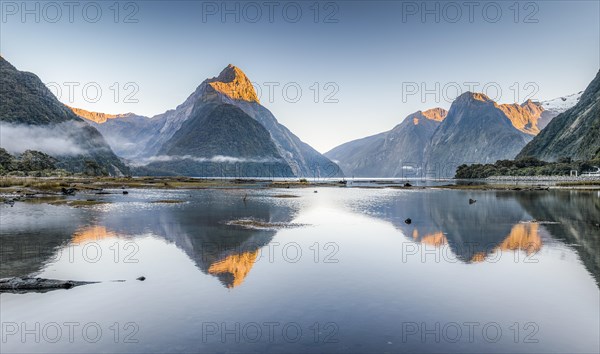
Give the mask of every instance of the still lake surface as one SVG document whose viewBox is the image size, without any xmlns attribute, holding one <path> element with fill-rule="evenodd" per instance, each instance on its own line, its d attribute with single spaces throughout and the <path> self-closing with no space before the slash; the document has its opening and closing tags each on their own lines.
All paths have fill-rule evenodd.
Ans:
<svg viewBox="0 0 600 354">
<path fill-rule="evenodd" d="M 298 198 L 281 198 L 282 190 L 262 189 L 238 190 L 129 190 L 129 195 L 111 194 L 102 198 L 113 203 L 84 208 L 26 203 L 0 206 L 1 277 L 33 275 L 46 278 L 97 281 L 101 283 L 42 293 L 1 293 L 2 352 L 80 353 L 85 352 L 296 352 L 467 352 L 596 353 L 600 351 L 600 227 L 600 192 L 570 191 L 509 192 L 484 191 L 317 188 L 284 190 Z M 183 200 L 183 203 L 151 203 L 162 200 Z M 469 205 L 469 197 L 478 201 Z"/>
</svg>

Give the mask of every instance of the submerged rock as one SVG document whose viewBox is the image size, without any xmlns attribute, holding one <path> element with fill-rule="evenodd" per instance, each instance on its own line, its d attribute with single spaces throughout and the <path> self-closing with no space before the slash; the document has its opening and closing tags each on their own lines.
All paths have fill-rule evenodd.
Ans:
<svg viewBox="0 0 600 354">
<path fill-rule="evenodd" d="M 280 229 L 301 227 L 308 226 L 305 224 L 292 223 L 280 222 L 273 222 L 260 220 L 249 218 L 244 218 L 228 221 L 226 224 L 230 226 L 234 226 L 241 227 L 246 229 L 261 230 L 276 230 Z"/>
<path fill-rule="evenodd" d="M 4 278 L 0 279 L 0 292 L 42 292 L 60 289 L 69 289 L 77 286 L 98 283 L 96 282 L 75 281 L 69 280 L 62 280 L 39 278 L 23 277 L 25 278 L 17 277 L 13 277 L 11 278 Z"/>
<path fill-rule="evenodd" d="M 62 194 L 65 195 L 75 195 L 75 192 L 78 190 L 75 188 L 66 188 L 62 187 L 61 190 Z"/>
</svg>

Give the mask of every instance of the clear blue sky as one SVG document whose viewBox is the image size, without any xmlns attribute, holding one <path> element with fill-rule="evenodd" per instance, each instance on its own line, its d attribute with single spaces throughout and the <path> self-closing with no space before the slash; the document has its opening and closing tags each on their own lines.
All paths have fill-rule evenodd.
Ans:
<svg viewBox="0 0 600 354">
<path fill-rule="evenodd" d="M 27 8 L 22 8 L 22 3 L 2 0 L 0 50 L 3 56 L 19 69 L 34 72 L 46 83 L 57 83 L 62 87 L 61 101 L 74 106 L 107 113 L 132 112 L 151 116 L 176 107 L 206 78 L 216 76 L 229 62 L 239 67 L 262 89 L 261 101 L 283 124 L 322 153 L 343 142 L 390 129 L 411 112 L 438 106 L 448 108 L 458 89 L 466 91 L 471 83 L 480 92 L 486 84 L 488 94 L 502 102 L 522 101 L 532 92 L 534 99 L 551 99 L 583 90 L 600 68 L 600 1 L 524 1 L 516 4 L 512 1 L 480 2 L 472 8 L 465 2 L 403 2 L 385 1 L 291 2 L 275 1 L 265 6 L 265 1 L 249 2 L 155 1 L 121 2 L 115 7 L 113 1 L 81 2 L 73 8 L 63 2 L 26 2 Z M 69 102 L 69 88 L 65 82 L 75 82 L 73 102 Z M 102 95 L 94 103 L 95 83 L 102 89 Z M 129 99 L 138 99 L 137 103 L 127 102 L 127 95 L 136 91 Z M 88 100 L 84 99 L 82 89 L 87 84 Z M 423 87 L 431 92 L 422 99 L 421 94 Z M 269 85 L 273 85 L 273 96 L 269 100 Z M 295 97 L 298 86 L 303 96 Z M 286 84 L 288 96 L 284 96 L 283 88 Z M 117 95 L 115 81 L 120 88 Z"/>
</svg>

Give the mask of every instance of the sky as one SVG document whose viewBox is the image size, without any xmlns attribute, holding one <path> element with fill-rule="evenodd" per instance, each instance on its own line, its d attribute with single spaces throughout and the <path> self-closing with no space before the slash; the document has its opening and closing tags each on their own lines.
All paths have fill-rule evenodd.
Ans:
<svg viewBox="0 0 600 354">
<path fill-rule="evenodd" d="M 185 100 L 203 80 L 216 76 L 230 63 L 240 67 L 255 85 L 261 101 L 289 129 L 320 152 L 325 152 L 342 143 L 391 129 L 411 113 L 435 107 L 449 108 L 453 99 L 465 90 L 482 92 L 502 103 L 552 99 L 584 90 L 600 69 L 600 1 L 300 1 L 291 2 L 279 1 L 83 1 L 2 1 L 0 9 L 0 54 L 19 69 L 35 73 L 63 103 L 88 110 L 109 113 L 134 112 L 141 115 L 152 116 L 174 108 Z"/>
</svg>

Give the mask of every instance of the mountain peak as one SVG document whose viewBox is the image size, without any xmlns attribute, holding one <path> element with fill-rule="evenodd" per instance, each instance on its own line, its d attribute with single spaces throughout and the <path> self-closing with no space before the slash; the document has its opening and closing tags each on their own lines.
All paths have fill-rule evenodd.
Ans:
<svg viewBox="0 0 600 354">
<path fill-rule="evenodd" d="M 495 102 L 486 95 L 482 93 L 474 92 L 467 91 L 456 98 L 456 101 L 471 100 L 475 100 L 485 102 L 493 103 Z"/>
<path fill-rule="evenodd" d="M 240 100 L 260 103 L 254 87 L 251 82 L 241 69 L 231 64 L 230 64 L 224 68 L 218 76 L 211 79 L 207 80 L 208 86 L 215 91 L 235 100 Z"/>
</svg>

